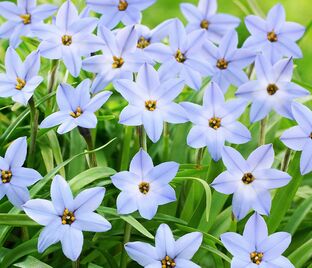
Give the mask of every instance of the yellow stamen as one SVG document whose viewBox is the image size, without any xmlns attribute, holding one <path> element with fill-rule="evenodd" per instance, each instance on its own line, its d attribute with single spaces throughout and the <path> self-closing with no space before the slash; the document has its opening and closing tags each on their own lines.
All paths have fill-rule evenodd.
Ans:
<svg viewBox="0 0 312 268">
<path fill-rule="evenodd" d="M 12 172 L 9 170 L 2 170 L 1 173 L 1 177 L 2 183 L 9 183 L 11 180 L 12 176 Z"/>
<path fill-rule="evenodd" d="M 156 109 L 157 101 L 153 100 L 149 100 L 145 101 L 145 108 L 149 111 L 154 111 Z"/>
<path fill-rule="evenodd" d="M 180 50 L 181 49 L 178 49 L 175 55 L 176 62 L 177 61 L 180 63 L 182 63 L 186 61 L 186 57 L 185 56 Z"/>
<path fill-rule="evenodd" d="M 175 262 L 171 257 L 167 256 L 165 256 L 165 258 L 161 260 L 161 264 L 162 266 L 160 267 L 165 268 L 171 268 L 176 267 L 176 263 Z"/>
<path fill-rule="evenodd" d="M 26 14 L 28 13 L 20 15 L 20 17 L 22 20 L 24 25 L 30 24 L 31 22 L 31 14 Z"/>
<path fill-rule="evenodd" d="M 255 179 L 255 177 L 250 173 L 245 173 L 242 178 L 243 183 L 249 185 L 247 184 L 251 184 Z"/>
<path fill-rule="evenodd" d="M 145 195 L 149 192 L 150 188 L 150 184 L 147 182 L 141 182 L 139 185 L 139 191 L 143 194 Z"/>
<path fill-rule="evenodd" d="M 142 36 L 141 36 L 138 41 L 137 46 L 137 48 L 143 49 L 149 46 L 150 44 L 150 40 L 148 39 L 146 39 Z"/>
<path fill-rule="evenodd" d="M 209 127 L 210 127 L 216 130 L 221 127 L 221 118 L 215 117 L 211 117 L 213 118 L 209 119 Z"/>
<path fill-rule="evenodd" d="M 274 84 L 269 84 L 267 88 L 267 92 L 269 95 L 273 95 L 277 92 L 279 88 Z"/>
<path fill-rule="evenodd" d="M 277 42 L 278 40 L 277 34 L 273 31 L 269 32 L 267 35 L 267 39 L 271 42 Z"/>
<path fill-rule="evenodd" d="M 118 9 L 120 11 L 125 11 L 127 9 L 128 5 L 127 1 L 125 0 L 119 0 Z"/>
<path fill-rule="evenodd" d="M 250 254 L 250 258 L 252 262 L 258 265 L 260 265 L 262 261 L 264 254 L 259 252 L 253 252 L 251 253 Z"/>
<path fill-rule="evenodd" d="M 72 43 L 72 36 L 68 35 L 63 35 L 62 38 L 62 44 L 66 46 L 70 46 Z"/>
<path fill-rule="evenodd" d="M 66 208 L 65 207 L 61 220 L 63 225 L 67 224 L 71 225 L 75 220 L 75 218 L 74 213 L 70 211 Z"/>
<path fill-rule="evenodd" d="M 222 70 L 227 69 L 228 65 L 228 63 L 223 57 L 221 60 L 220 58 L 217 62 L 216 66 L 220 69 Z"/>
<path fill-rule="evenodd" d="M 20 90 L 21 90 L 25 87 L 26 83 L 27 82 L 23 79 L 18 77 L 16 79 L 17 83 L 16 84 L 15 89 Z"/>
<path fill-rule="evenodd" d="M 119 68 L 121 68 L 123 66 L 124 62 L 123 58 L 119 57 L 121 58 L 114 56 L 113 57 L 113 62 L 112 66 L 114 69 Z"/>
<path fill-rule="evenodd" d="M 70 112 L 70 114 L 73 118 L 77 118 L 82 115 L 83 112 L 81 108 L 78 106 L 75 112 Z"/>
<path fill-rule="evenodd" d="M 203 30 L 204 29 L 208 30 L 209 24 L 210 24 L 208 20 L 205 19 L 201 21 L 200 26 Z"/>
</svg>

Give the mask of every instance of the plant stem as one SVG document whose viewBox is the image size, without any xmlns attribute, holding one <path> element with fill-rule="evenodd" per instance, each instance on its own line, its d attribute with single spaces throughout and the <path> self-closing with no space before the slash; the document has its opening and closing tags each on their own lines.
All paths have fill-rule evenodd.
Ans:
<svg viewBox="0 0 312 268">
<path fill-rule="evenodd" d="M 124 139 L 123 146 L 122 155 L 121 159 L 120 170 L 126 170 L 128 167 L 130 152 L 130 146 L 132 135 L 132 127 L 130 126 L 126 126 L 125 129 Z"/>
<path fill-rule="evenodd" d="M 51 68 L 49 72 L 48 81 L 48 94 L 50 94 L 53 90 L 57 81 L 57 72 L 59 64 L 59 60 L 52 60 L 51 63 Z M 51 99 L 49 99 L 47 103 L 48 110 L 52 109 L 51 104 Z"/>
<path fill-rule="evenodd" d="M 137 128 L 139 140 L 139 144 L 141 148 L 143 148 L 146 152 L 147 150 L 146 135 L 143 125 L 139 126 Z"/>
<path fill-rule="evenodd" d="M 80 267 L 79 258 L 77 260 L 72 262 L 72 268 L 79 268 Z"/>
<path fill-rule="evenodd" d="M 31 128 L 30 139 L 30 144 L 29 149 L 27 166 L 30 167 L 34 167 L 35 156 L 36 144 L 36 140 L 38 129 L 38 121 L 39 113 L 35 106 L 35 103 L 33 97 L 31 97 L 29 101 L 30 113 L 30 124 Z"/>
<path fill-rule="evenodd" d="M 206 148 L 201 148 L 197 150 L 196 161 L 196 168 L 200 168 L 201 166 L 202 159 L 204 154 L 204 149 Z"/>
<path fill-rule="evenodd" d="M 287 171 L 290 160 L 291 150 L 288 148 L 287 148 L 282 164 L 281 170 L 283 171 Z"/>
<path fill-rule="evenodd" d="M 123 245 L 130 241 L 131 233 L 132 226 L 127 222 L 125 222 L 124 237 L 123 241 Z M 127 266 L 127 254 L 125 248 L 123 248 L 121 258 L 120 264 L 120 268 L 126 268 Z"/>
<path fill-rule="evenodd" d="M 29 236 L 28 227 L 24 226 L 22 227 L 21 228 L 21 235 L 22 241 L 27 241 L 29 240 Z"/>
<path fill-rule="evenodd" d="M 164 123 L 163 138 L 164 138 L 163 141 L 163 161 L 167 161 L 169 157 L 169 134 L 168 123 L 166 122 Z"/>
<path fill-rule="evenodd" d="M 88 151 L 92 151 L 94 148 L 92 140 L 91 132 L 90 129 L 86 128 L 78 127 L 80 133 L 85 140 L 86 142 Z M 93 152 L 89 154 L 89 166 L 90 168 L 98 166 L 97 165 L 96 155 L 95 152 Z"/>
<path fill-rule="evenodd" d="M 260 125 L 260 129 L 259 144 L 260 146 L 265 144 L 265 140 L 266 132 L 265 134 L 266 130 L 267 118 L 266 116 L 265 118 L 261 120 Z"/>
</svg>

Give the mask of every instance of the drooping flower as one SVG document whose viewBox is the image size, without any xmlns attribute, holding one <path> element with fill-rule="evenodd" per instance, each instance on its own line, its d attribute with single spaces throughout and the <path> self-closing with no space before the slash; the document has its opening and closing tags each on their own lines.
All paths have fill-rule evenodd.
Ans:
<svg viewBox="0 0 312 268">
<path fill-rule="evenodd" d="M 79 74 L 81 69 L 82 61 L 81 56 L 87 56 L 91 53 L 101 49 L 104 45 L 103 41 L 92 33 L 97 25 L 97 19 L 88 17 L 80 18 L 77 10 L 70 0 L 67 0 L 60 8 L 57 14 L 55 24 L 49 25 L 43 24 L 35 26 L 33 30 L 43 41 L 39 44 L 39 49 L 42 56 L 49 59 L 63 59 L 65 65 L 70 73 L 76 78 Z"/>
<path fill-rule="evenodd" d="M 233 213 L 238 220 L 243 219 L 252 208 L 260 214 L 269 215 L 271 207 L 271 196 L 269 190 L 285 186 L 290 181 L 291 177 L 285 172 L 271 168 L 274 161 L 274 152 L 272 144 L 268 144 L 259 147 L 251 153 L 246 161 L 239 152 L 231 147 L 225 146 L 222 153 L 222 159 L 224 164 L 227 168 L 227 170 L 219 175 L 212 183 L 212 187 L 219 192 L 226 194 L 233 194 L 233 199 L 232 203 L 233 209 Z"/>
<path fill-rule="evenodd" d="M 242 69 L 251 64 L 254 60 L 256 55 L 253 51 L 241 48 L 239 49 L 237 48 L 238 42 L 238 36 L 236 31 L 232 30 L 223 36 L 218 47 L 212 43 L 208 41 L 204 42 L 203 49 L 204 55 L 201 56 L 206 58 L 211 65 L 212 65 L 213 69 L 211 79 L 213 81 L 219 85 L 223 92 L 226 92 L 228 88 L 231 84 L 237 87 L 244 83 L 248 82 L 248 78 L 246 74 Z"/>
<path fill-rule="evenodd" d="M 211 82 L 205 91 L 203 99 L 203 106 L 188 102 L 184 102 L 180 103 L 187 113 L 189 120 L 194 124 L 187 137 L 187 144 L 194 148 L 201 148 L 207 146 L 209 152 L 212 158 L 217 161 L 221 158 L 221 154 L 225 141 L 236 144 L 240 144 L 248 142 L 251 138 L 251 135 L 248 129 L 241 123 L 236 120 L 244 112 L 246 105 L 246 101 L 242 99 L 236 99 L 225 102 L 224 96 L 221 90 L 217 84 L 213 82 Z"/>
<path fill-rule="evenodd" d="M 97 55 L 86 58 L 83 62 L 83 69 L 90 72 L 97 73 L 97 75 L 93 83 L 91 90 L 92 93 L 96 93 L 103 89 L 107 85 L 111 82 L 113 82 L 118 79 L 133 79 L 133 72 L 137 72 L 140 67 L 145 61 L 137 52 L 137 42 L 138 40 L 137 33 L 134 26 L 128 26 L 120 30 L 118 30 L 116 35 L 108 29 L 102 26 L 99 26 L 98 31 L 98 36 L 104 40 L 106 46 L 102 49 L 103 55 Z"/>
<path fill-rule="evenodd" d="M 305 31 L 305 27 L 297 23 L 291 22 L 286 22 L 285 11 L 281 4 L 277 4 L 268 13 L 266 20 L 251 14 L 245 18 L 245 23 L 251 35 L 245 42 L 243 47 L 265 54 L 272 64 L 284 57 L 302 58 L 302 53 L 299 47 L 295 42 L 302 37 Z"/>
<path fill-rule="evenodd" d="M 180 6 L 182 12 L 189 24 L 186 27 L 187 32 L 204 29 L 206 33 L 206 38 L 212 42 L 216 43 L 220 42 L 222 37 L 229 31 L 235 29 L 239 25 L 240 21 L 239 19 L 233 16 L 226 14 L 216 14 L 217 10 L 217 0 L 199 0 L 198 6 L 188 3 L 182 3 Z"/>
<path fill-rule="evenodd" d="M 169 35 L 170 47 L 170 52 L 165 60 L 162 61 L 162 65 L 159 69 L 159 73 L 162 79 L 163 80 L 177 76 L 184 80 L 187 85 L 195 90 L 199 90 L 202 83 L 202 77 L 207 76 L 212 72 L 211 66 L 203 57 L 201 50 L 205 35 L 204 30 L 191 32 L 192 33 L 187 34 L 181 21 L 177 19 L 172 19 Z M 159 55 L 163 57 L 163 54 Z M 159 56 L 159 62 L 161 59 Z"/>
<path fill-rule="evenodd" d="M 299 103 L 293 102 L 292 107 L 292 112 L 294 117 L 298 124 L 298 125 L 290 128 L 283 133 L 280 139 L 285 145 L 293 150 L 298 151 L 302 151 L 300 162 L 300 169 L 302 176 L 312 171 L 312 111 L 307 107 Z"/>
<path fill-rule="evenodd" d="M 53 5 L 47 4 L 36 6 L 36 0 L 17 0 L 17 5 L 11 2 L 6 1 L 0 2 L 0 15 L 9 20 L 0 26 L 0 39 L 9 38 L 10 40 L 10 44 L 13 48 L 17 48 L 21 42 L 20 36 L 24 36 L 33 37 L 37 35 L 32 31 L 33 27 L 40 23 L 44 20 L 52 15 L 57 9 L 57 7 Z"/>
<path fill-rule="evenodd" d="M 96 187 L 85 190 L 80 193 L 74 198 L 68 184 L 63 177 L 58 175 L 54 177 L 51 186 L 51 196 L 52 202 L 44 199 L 36 199 L 30 200 L 22 206 L 26 214 L 35 221 L 41 225 L 45 226 L 39 236 L 38 243 L 38 251 L 41 253 L 51 245 L 60 241 L 62 245 L 62 249 L 66 257 L 74 261 L 77 260 L 82 250 L 83 242 L 83 235 L 82 231 L 97 232 L 104 232 L 111 229 L 111 224 L 102 216 L 94 212 L 100 205 L 104 197 L 105 192 L 105 188 L 101 187 Z"/>
<path fill-rule="evenodd" d="M 294 119 L 291 110 L 291 104 L 294 99 L 308 95 L 309 95 L 309 92 L 300 86 L 292 82 L 291 82 L 293 71 L 293 63 L 292 59 L 283 59 L 272 65 L 265 56 L 260 55 L 256 58 L 255 67 L 257 79 L 248 82 L 239 87 L 236 93 L 236 96 L 244 98 L 252 102 L 250 113 L 250 118 L 251 122 L 259 121 L 269 114 L 269 112 L 273 109 L 279 114 L 287 118 Z"/>
<path fill-rule="evenodd" d="M 174 189 L 168 183 L 176 176 L 179 166 L 176 162 L 164 162 L 154 167 L 151 157 L 142 149 L 141 149 L 133 158 L 131 162 L 129 171 L 122 171 L 112 176 L 112 183 L 122 192 L 118 195 L 117 202 L 117 209 L 119 214 L 128 214 L 138 210 L 142 217 L 151 220 L 155 215 L 159 205 L 163 205 L 175 201 L 176 197 Z"/>
<path fill-rule="evenodd" d="M 0 170 L 1 174 L 0 187 L 0 200 L 6 195 L 10 202 L 15 206 L 21 209 L 22 205 L 29 200 L 29 193 L 27 187 L 32 185 L 42 178 L 42 177 L 36 170 L 29 168 L 22 167 L 25 161 L 27 153 L 27 141 L 26 137 L 21 137 L 12 142 L 5 153 L 5 157 L 0 157 Z"/>
<path fill-rule="evenodd" d="M 131 126 L 138 126 L 143 125 L 149 138 L 155 143 L 159 140 L 163 129 L 163 123 L 166 122 L 175 124 L 179 123 L 183 123 L 187 121 L 187 117 L 184 109 L 173 101 L 179 94 L 182 91 L 184 83 L 181 79 L 174 78 L 164 81 L 165 82 L 160 81 L 158 73 L 151 65 L 145 64 L 139 69 L 136 82 L 126 79 L 117 80 L 114 84 L 116 90 L 129 102 L 128 106 L 123 109 L 120 115 L 119 123 Z"/>
<path fill-rule="evenodd" d="M 60 111 L 54 113 L 45 118 L 40 125 L 40 128 L 48 128 L 53 127 L 60 124 L 60 125 L 57 131 L 60 135 L 68 132 L 74 128 L 78 126 L 84 128 L 95 128 L 97 123 L 97 119 L 94 113 L 106 102 L 112 93 L 113 92 L 108 91 L 104 91 L 95 95 L 93 98 L 90 98 L 89 90 L 92 82 L 88 79 L 84 79 L 76 88 L 64 83 L 60 84 L 57 90 L 56 97 L 57 103 Z"/>
<path fill-rule="evenodd" d="M 26 106 L 29 100 L 33 95 L 35 90 L 40 84 L 43 80 L 42 76 L 37 76 L 40 68 L 40 56 L 39 51 L 35 51 L 28 55 L 24 62 L 22 62 L 19 56 L 13 48 L 9 47 L 6 52 L 5 61 L 6 73 L 0 73 L 0 97 L 12 97 L 12 100 Z"/>
<path fill-rule="evenodd" d="M 245 267 L 264 268 L 268 267 L 294 268 L 290 261 L 285 257 L 281 255 L 288 247 L 291 242 L 291 234 L 284 232 L 279 232 L 269 235 L 267 226 L 263 218 L 259 214 L 255 213 L 249 219 L 246 224 L 242 235 L 232 232 L 225 233 L 221 235 L 221 241 L 227 249 L 234 257 L 231 263 L 231 268 L 240 268 Z"/>
<path fill-rule="evenodd" d="M 176 241 L 175 240 L 169 226 L 165 224 L 161 224 L 158 229 L 155 238 L 155 247 L 147 243 L 141 242 L 129 242 L 124 246 L 129 256 L 141 266 L 147 268 L 199 268 L 201 267 L 190 260 L 198 250 L 202 242 L 203 236 L 200 232 L 193 232 L 183 236 Z"/>
<path fill-rule="evenodd" d="M 141 11 L 145 9 L 154 4 L 157 0 L 87 0 L 86 3 L 93 11 L 103 14 L 100 21 L 100 24 L 110 29 L 114 28 L 120 21 L 125 25 L 129 25 L 138 24 L 141 22 L 142 16 Z"/>
</svg>

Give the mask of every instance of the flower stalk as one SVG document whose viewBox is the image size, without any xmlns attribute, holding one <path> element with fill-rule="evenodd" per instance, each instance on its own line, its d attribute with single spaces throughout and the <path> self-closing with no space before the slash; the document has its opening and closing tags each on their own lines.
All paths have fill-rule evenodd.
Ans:
<svg viewBox="0 0 312 268">
<path fill-rule="evenodd" d="M 35 155 L 36 145 L 36 141 L 38 129 L 38 122 L 39 112 L 36 108 L 34 99 L 33 97 L 29 100 L 30 116 L 30 124 L 31 128 L 30 139 L 30 144 L 28 157 L 28 161 L 27 163 L 28 167 L 34 167 Z"/>
<path fill-rule="evenodd" d="M 90 129 L 85 128 L 81 127 L 78 127 L 79 131 L 79 132 L 85 140 L 87 145 L 87 150 L 90 151 L 94 150 L 94 146 L 93 143 Z M 96 155 L 95 152 L 93 152 L 89 154 L 89 166 L 90 168 L 98 166 L 97 165 Z"/>
<path fill-rule="evenodd" d="M 163 161 L 167 161 L 169 157 L 169 127 L 167 122 L 164 122 L 163 139 Z"/>
<path fill-rule="evenodd" d="M 261 120 L 260 125 L 260 131 L 259 142 L 259 146 L 264 145 L 265 143 L 266 130 L 267 122 L 267 117 L 265 117 L 265 118 Z"/>
</svg>

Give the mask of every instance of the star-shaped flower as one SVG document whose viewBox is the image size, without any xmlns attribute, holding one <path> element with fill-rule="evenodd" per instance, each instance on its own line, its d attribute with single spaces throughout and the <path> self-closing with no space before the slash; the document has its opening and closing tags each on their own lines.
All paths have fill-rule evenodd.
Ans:
<svg viewBox="0 0 312 268">
<path fill-rule="evenodd" d="M 288 247 L 291 242 L 291 234 L 284 232 L 279 232 L 269 235 L 267 226 L 263 218 L 258 214 L 256 213 L 250 217 L 245 226 L 243 235 L 231 232 L 225 233 L 221 235 L 221 241 L 227 249 L 234 257 L 231 263 L 231 268 L 240 268 L 244 267 L 257 268 L 271 268 L 275 267 L 288 268 L 294 268 L 290 261 L 285 257 L 281 255 Z"/>
<path fill-rule="evenodd" d="M 101 18 L 100 24 L 110 29 L 114 28 L 120 21 L 125 25 L 129 25 L 138 24 L 141 22 L 142 16 L 141 11 L 145 9 L 154 4 L 157 0 L 87 0 L 86 3 L 93 11 L 103 14 Z"/>
<path fill-rule="evenodd" d="M 60 84 L 57 90 L 56 97 L 57 103 L 60 111 L 54 113 L 45 118 L 40 125 L 40 128 L 49 128 L 61 124 L 57 131 L 60 135 L 70 131 L 74 128 L 78 126 L 84 128 L 95 128 L 97 123 L 97 119 L 94 113 L 106 102 L 112 93 L 109 91 L 105 91 L 97 94 L 91 99 L 89 91 L 91 85 L 91 81 L 89 79 L 85 79 L 75 88 L 69 85 L 64 83 Z"/>
<path fill-rule="evenodd" d="M 187 117 L 184 109 L 173 101 L 179 94 L 182 91 L 184 83 L 181 79 L 174 78 L 164 81 L 160 81 L 158 73 L 151 65 L 145 64 L 140 69 L 137 76 L 136 82 L 126 79 L 117 80 L 114 84 L 115 89 L 129 102 L 129 105 L 123 109 L 120 115 L 119 123 L 131 126 L 138 126 L 143 125 L 149 138 L 155 143 L 159 140 L 163 129 L 163 123 L 166 122 L 175 124 L 179 123 L 183 123 L 187 121 Z"/>
<path fill-rule="evenodd" d="M 19 56 L 13 48 L 9 47 L 6 52 L 5 61 L 6 73 L 0 73 L 0 97 L 12 97 L 12 100 L 26 106 L 29 100 L 33 95 L 35 90 L 40 84 L 43 80 L 42 76 L 37 76 L 40 68 L 40 56 L 38 51 L 35 51 L 28 55 L 24 62 L 22 62 Z"/>
<path fill-rule="evenodd" d="M 42 24 L 34 27 L 33 31 L 43 40 L 39 46 L 39 49 L 42 56 L 49 59 L 63 59 L 65 65 L 70 73 L 76 78 L 79 74 L 81 69 L 82 61 L 81 57 L 89 55 L 90 53 L 101 49 L 104 45 L 103 41 L 92 33 L 97 25 L 97 18 L 80 18 L 77 10 L 70 0 L 67 0 L 60 8 L 57 14 L 55 24 L 49 25 Z"/>
<path fill-rule="evenodd" d="M 211 80 L 215 82 L 219 85 L 223 92 L 226 92 L 228 88 L 231 84 L 237 87 L 244 83 L 248 82 L 248 78 L 246 74 L 242 69 L 251 64 L 254 60 L 256 55 L 253 51 L 245 49 L 240 48 L 240 49 L 237 48 L 238 42 L 238 36 L 236 31 L 232 30 L 223 36 L 218 47 L 212 43 L 208 41 L 205 42 L 203 46 L 203 51 L 207 61 L 212 65 L 213 69 L 212 73 Z"/>
<path fill-rule="evenodd" d="M 217 84 L 213 82 L 211 82 L 205 91 L 203 99 L 203 106 L 188 102 L 182 102 L 181 104 L 187 113 L 189 120 L 194 124 L 187 137 L 187 144 L 194 148 L 201 148 L 207 146 L 209 152 L 212 158 L 217 161 L 221 158 L 221 154 L 225 141 L 236 144 L 240 144 L 248 142 L 251 138 L 251 135 L 248 129 L 241 123 L 236 120 L 244 112 L 246 105 L 246 101 L 242 99 L 236 99 L 225 102 L 224 96 L 221 90 Z"/>
<path fill-rule="evenodd" d="M 151 157 L 142 149 L 132 158 L 129 171 L 122 171 L 112 176 L 112 183 L 122 192 L 118 195 L 117 202 L 118 214 L 128 214 L 138 210 L 142 217 L 151 220 L 155 215 L 159 205 L 163 205 L 175 201 L 176 197 L 174 189 L 168 184 L 177 174 L 179 166 L 176 162 L 164 162 L 154 167 Z"/>
<path fill-rule="evenodd" d="M 187 3 L 182 3 L 180 6 L 182 12 L 188 22 L 186 29 L 189 32 L 196 30 L 204 29 L 206 33 L 206 38 L 211 41 L 215 43 L 219 43 L 221 39 L 228 31 L 232 30 L 238 26 L 240 22 L 239 18 L 226 14 L 216 14 L 217 10 L 217 0 L 199 0 L 197 8 L 195 5 Z"/>
<path fill-rule="evenodd" d="M 199 268 L 201 267 L 190 260 L 198 250 L 202 242 L 203 236 L 200 232 L 193 232 L 183 236 L 176 241 L 175 240 L 169 226 L 165 224 L 161 224 L 158 229 L 155 238 L 155 247 L 147 243 L 141 242 L 129 242 L 124 246 L 127 252 L 130 257 L 143 267 L 148 268 Z"/>
<path fill-rule="evenodd" d="M 27 201 L 29 200 L 29 193 L 27 187 L 32 185 L 42 178 L 42 177 L 36 170 L 22 167 L 25 161 L 27 152 L 27 141 L 26 137 L 21 137 L 12 142 L 5 153 L 5 157 L 0 157 L 0 170 L 1 174 L 0 187 L 0 200 L 6 195 L 11 203 L 15 206 L 19 208 Z"/>
<path fill-rule="evenodd" d="M 239 87 L 236 93 L 236 96 L 252 101 L 252 104 L 250 112 L 250 121 L 253 122 L 259 121 L 269 114 L 269 112 L 273 109 L 279 114 L 287 118 L 294 119 L 291 110 L 291 104 L 294 99 L 311 94 L 307 90 L 296 84 L 291 82 L 293 71 L 293 63 L 292 59 L 283 59 L 272 65 L 265 56 L 260 55 L 256 58 L 255 67 L 257 79 L 248 82 Z"/>
<path fill-rule="evenodd" d="M 74 198 L 68 184 L 63 177 L 57 175 L 53 180 L 51 186 L 51 196 L 52 202 L 44 199 L 36 199 L 30 200 L 22 206 L 26 214 L 35 221 L 41 225 L 45 226 L 39 236 L 38 243 L 38 251 L 41 253 L 51 245 L 60 241 L 62 245 L 62 249 L 66 257 L 73 261 L 77 260 L 82 250 L 83 242 L 83 235 L 82 231 L 95 232 L 104 232 L 111 229 L 111 224 L 105 218 L 94 212 L 100 205 L 104 197 L 105 192 L 105 188 L 101 187 L 96 187 L 85 190 L 80 193 Z"/>
<path fill-rule="evenodd" d="M 306 174 L 312 171 L 312 111 L 304 105 L 294 102 L 292 105 L 292 112 L 294 117 L 298 124 L 297 126 L 292 127 L 284 132 L 281 137 L 281 141 L 288 147 L 296 151 L 302 151 L 300 162 L 300 170 L 302 175 Z"/>
<path fill-rule="evenodd" d="M 49 4 L 47 4 L 36 6 L 36 0 L 17 0 L 17 5 L 11 2 L 6 1 L 0 2 L 0 15 L 9 20 L 0 26 L 0 38 L 10 38 L 10 45 L 14 48 L 18 47 L 21 42 L 20 36 L 24 36 L 33 37 L 37 35 L 32 31 L 33 27 L 40 23 L 44 20 L 52 15 L 57 9 L 57 7 Z"/>
<path fill-rule="evenodd" d="M 222 153 L 222 159 L 224 164 L 227 168 L 227 170 L 219 175 L 212 183 L 212 187 L 219 192 L 226 194 L 233 194 L 233 199 L 232 203 L 234 216 L 239 220 L 245 217 L 251 208 L 261 214 L 269 215 L 271 207 L 271 196 L 269 190 L 285 186 L 289 182 L 291 178 L 287 173 L 271 168 L 274 161 L 274 152 L 272 144 L 264 145 L 259 147 L 251 153 L 246 161 L 239 152 L 231 147 L 225 146 Z"/>
<path fill-rule="evenodd" d="M 247 48 L 254 51 L 259 51 L 266 55 L 272 64 L 279 60 L 284 56 L 289 57 L 300 58 L 302 57 L 302 53 L 299 47 L 295 42 L 302 37 L 305 31 L 305 27 L 297 23 L 291 22 L 286 22 L 285 11 L 281 4 L 277 4 L 268 13 L 266 20 L 251 14 L 245 18 L 245 23 L 251 35 L 245 42 L 243 47 Z"/>
<path fill-rule="evenodd" d="M 128 26 L 120 30 L 118 30 L 116 34 L 103 26 L 99 26 L 98 31 L 98 36 L 104 40 L 106 46 L 102 49 L 103 55 L 97 55 L 87 58 L 83 62 L 83 69 L 90 72 L 97 73 L 97 75 L 93 83 L 91 90 L 92 93 L 97 93 L 110 83 L 118 79 L 133 79 L 133 72 L 137 72 L 145 60 L 137 51 L 138 36 L 134 26 Z"/>
</svg>

